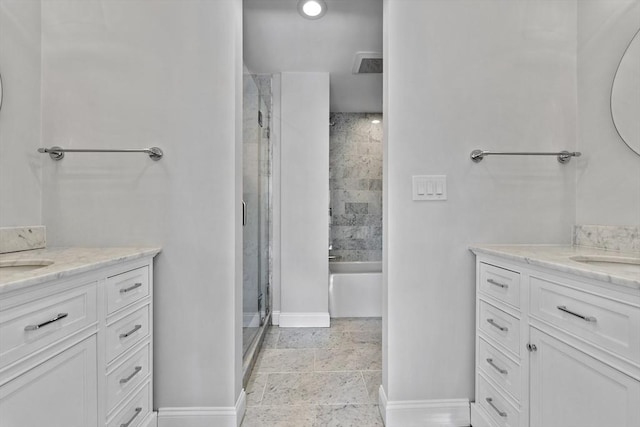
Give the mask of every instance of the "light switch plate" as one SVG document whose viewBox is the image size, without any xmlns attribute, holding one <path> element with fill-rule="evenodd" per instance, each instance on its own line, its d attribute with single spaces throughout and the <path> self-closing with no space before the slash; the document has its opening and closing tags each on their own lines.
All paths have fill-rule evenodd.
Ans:
<svg viewBox="0 0 640 427">
<path fill-rule="evenodd" d="M 413 189 L 412 193 L 413 195 L 413 200 L 422 201 L 436 201 L 447 200 L 447 192 L 446 175 L 415 175 L 412 177 Z"/>
</svg>

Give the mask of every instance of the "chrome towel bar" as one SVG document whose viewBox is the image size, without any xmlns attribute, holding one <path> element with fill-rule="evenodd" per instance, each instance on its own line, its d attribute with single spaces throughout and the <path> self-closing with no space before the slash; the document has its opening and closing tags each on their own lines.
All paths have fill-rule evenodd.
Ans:
<svg viewBox="0 0 640 427">
<path fill-rule="evenodd" d="M 557 156 L 557 161 L 563 164 L 570 162 L 571 157 L 580 157 L 582 153 L 578 152 L 571 152 L 567 151 L 555 152 L 496 152 L 476 149 L 472 151 L 470 156 L 473 161 L 477 163 L 481 161 L 485 156 L 494 155 L 502 155 L 545 156 Z"/>
<path fill-rule="evenodd" d="M 69 152 L 74 152 L 78 153 L 82 152 L 103 153 L 147 153 L 151 159 L 156 161 L 161 159 L 163 156 L 163 152 L 160 148 L 156 147 L 137 149 L 70 149 L 57 146 L 53 146 L 50 148 L 38 148 L 38 152 L 43 153 L 48 153 L 53 160 L 62 160 L 64 157 L 64 153 Z"/>
</svg>

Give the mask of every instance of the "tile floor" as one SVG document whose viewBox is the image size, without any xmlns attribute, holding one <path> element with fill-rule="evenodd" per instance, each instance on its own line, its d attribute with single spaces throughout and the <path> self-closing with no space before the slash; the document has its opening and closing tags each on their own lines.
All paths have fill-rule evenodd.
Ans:
<svg viewBox="0 0 640 427">
<path fill-rule="evenodd" d="M 383 427 L 378 408 L 378 389 L 381 382 L 381 318 L 368 318 L 346 319 L 331 319 L 331 328 L 285 328 L 271 327 L 267 334 L 247 387 L 247 410 L 241 427 Z"/>
</svg>

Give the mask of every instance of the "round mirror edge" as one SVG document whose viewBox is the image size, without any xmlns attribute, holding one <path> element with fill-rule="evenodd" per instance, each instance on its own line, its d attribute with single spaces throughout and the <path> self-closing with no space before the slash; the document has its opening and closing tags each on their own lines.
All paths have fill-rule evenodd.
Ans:
<svg viewBox="0 0 640 427">
<path fill-rule="evenodd" d="M 620 131 L 616 122 L 615 117 L 613 112 L 614 108 L 613 105 L 614 99 L 613 101 L 614 89 L 617 75 L 627 53 L 638 36 L 640 38 L 640 27 L 634 34 L 631 38 L 624 51 L 617 66 L 612 80 L 610 94 L 610 103 L 609 107 L 611 119 L 617 134 L 622 142 L 634 153 L 640 157 L 640 147 L 637 151 L 634 147 L 632 147 L 630 142 L 626 141 Z"/>
</svg>

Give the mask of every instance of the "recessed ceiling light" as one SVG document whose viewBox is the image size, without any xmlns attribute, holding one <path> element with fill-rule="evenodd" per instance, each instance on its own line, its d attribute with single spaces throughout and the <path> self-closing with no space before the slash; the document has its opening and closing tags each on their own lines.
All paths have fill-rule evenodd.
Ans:
<svg viewBox="0 0 640 427">
<path fill-rule="evenodd" d="M 373 124 L 379 124 L 381 121 L 379 119 L 375 119 L 370 122 Z"/>
<path fill-rule="evenodd" d="M 305 18 L 310 19 L 317 19 L 321 18 L 325 14 L 327 10 L 327 6 L 324 0 L 300 0 L 298 3 L 298 10 L 301 15 Z"/>
</svg>

